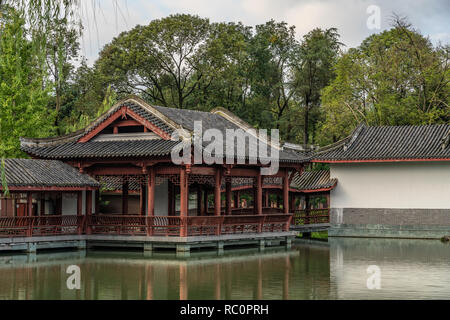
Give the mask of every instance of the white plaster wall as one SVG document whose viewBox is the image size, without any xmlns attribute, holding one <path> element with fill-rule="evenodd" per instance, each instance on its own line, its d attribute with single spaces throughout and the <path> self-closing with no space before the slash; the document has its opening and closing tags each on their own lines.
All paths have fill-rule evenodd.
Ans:
<svg viewBox="0 0 450 320">
<path fill-rule="evenodd" d="M 154 208 L 156 217 L 157 216 L 167 216 L 168 214 L 168 181 L 164 179 L 164 182 L 159 185 L 155 185 L 155 208 Z"/>
<path fill-rule="evenodd" d="M 432 161 L 428 162 L 370 163 L 330 164 L 330 176 L 339 180 L 335 189 L 331 191 L 331 208 L 399 208 L 444 209 L 450 209 L 450 162 L 439 162 Z"/>
</svg>

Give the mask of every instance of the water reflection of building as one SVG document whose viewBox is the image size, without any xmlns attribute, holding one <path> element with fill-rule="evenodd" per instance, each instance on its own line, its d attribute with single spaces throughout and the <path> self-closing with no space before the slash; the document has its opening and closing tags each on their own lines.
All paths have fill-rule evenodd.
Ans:
<svg viewBox="0 0 450 320">
<path fill-rule="evenodd" d="M 328 284 L 329 274 L 327 250 L 308 250 L 300 247 L 300 250 L 259 252 L 254 250 L 244 250 L 221 256 L 208 255 L 192 256 L 188 259 L 177 259 L 173 256 L 163 255 L 145 259 L 141 253 L 126 253 L 98 252 L 88 253 L 87 257 L 80 256 L 75 252 L 73 256 L 66 255 L 57 260 L 58 253 L 51 256 L 37 255 L 36 261 L 16 261 L 10 263 L 0 260 L 0 298 L 32 299 L 176 299 L 308 299 L 314 296 L 328 298 Z M 81 267 L 81 290 L 68 290 L 66 286 L 67 277 L 66 270 L 71 263 Z"/>
<path fill-rule="evenodd" d="M 438 241 L 432 241 L 405 239 L 373 239 L 351 238 L 329 238 L 330 248 L 330 273 L 331 291 L 335 293 L 337 299 L 448 299 L 450 295 L 450 251 L 449 246 Z M 368 289 L 367 280 L 373 273 L 368 271 L 368 266 L 376 265 L 380 271 L 381 289 Z"/>
</svg>

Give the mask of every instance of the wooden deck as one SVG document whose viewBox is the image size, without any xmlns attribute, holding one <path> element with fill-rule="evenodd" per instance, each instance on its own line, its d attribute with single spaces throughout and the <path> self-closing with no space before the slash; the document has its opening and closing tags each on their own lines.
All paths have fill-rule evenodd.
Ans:
<svg viewBox="0 0 450 320">
<path fill-rule="evenodd" d="M 78 241 L 87 241 L 89 245 L 143 247 L 145 251 L 151 248 L 173 248 L 179 251 L 187 251 L 195 247 L 213 247 L 222 248 L 229 245 L 243 245 L 247 244 L 263 246 L 266 241 L 280 239 L 287 244 L 294 235 L 289 229 L 292 215 L 285 214 L 221 216 L 156 216 L 108 215 L 99 214 L 88 216 L 65 215 L 57 216 L 14 217 L 0 217 L 0 251 L 19 250 L 32 252 L 38 249 L 58 248 L 60 243 L 62 249 L 69 246 L 80 248 L 84 246 Z"/>
</svg>

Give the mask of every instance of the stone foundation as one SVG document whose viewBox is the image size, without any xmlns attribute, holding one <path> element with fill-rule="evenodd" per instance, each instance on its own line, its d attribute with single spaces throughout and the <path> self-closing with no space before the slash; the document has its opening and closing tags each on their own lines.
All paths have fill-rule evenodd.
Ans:
<svg viewBox="0 0 450 320">
<path fill-rule="evenodd" d="M 330 212 L 330 217 L 331 227 L 329 230 L 329 236 L 356 237 L 381 237 L 404 238 L 421 238 L 436 239 L 450 234 L 450 209 L 404 209 L 382 208 L 332 208 Z"/>
</svg>

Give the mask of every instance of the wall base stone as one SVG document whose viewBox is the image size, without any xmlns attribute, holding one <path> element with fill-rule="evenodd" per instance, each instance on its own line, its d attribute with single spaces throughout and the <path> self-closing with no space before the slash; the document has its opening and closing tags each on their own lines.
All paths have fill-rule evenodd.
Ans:
<svg viewBox="0 0 450 320">
<path fill-rule="evenodd" d="M 328 232 L 329 237 L 368 237 L 401 238 L 439 239 L 446 235 L 450 235 L 450 209 L 416 209 L 364 208 L 332 208 L 330 214 L 331 226 Z"/>
</svg>

